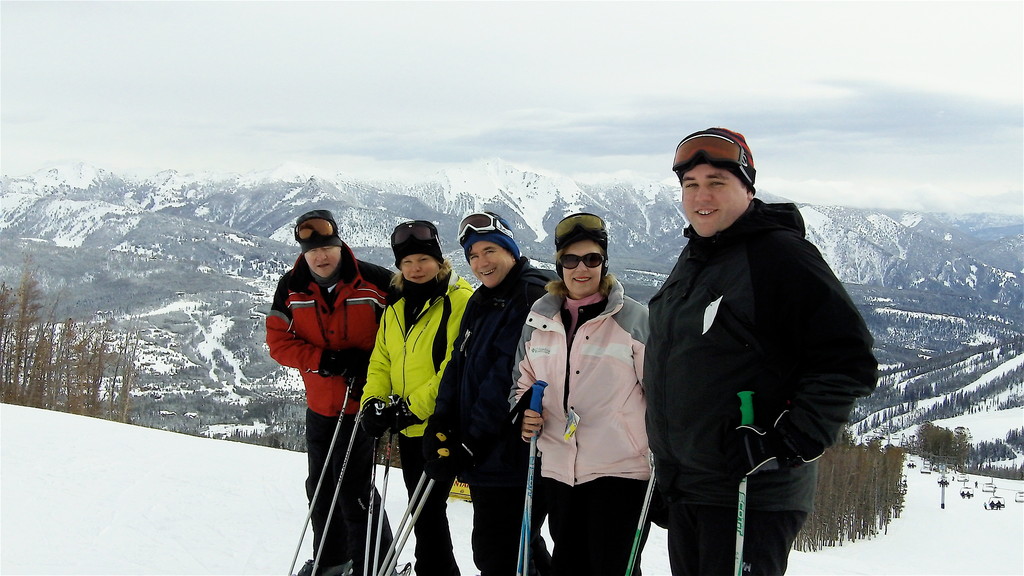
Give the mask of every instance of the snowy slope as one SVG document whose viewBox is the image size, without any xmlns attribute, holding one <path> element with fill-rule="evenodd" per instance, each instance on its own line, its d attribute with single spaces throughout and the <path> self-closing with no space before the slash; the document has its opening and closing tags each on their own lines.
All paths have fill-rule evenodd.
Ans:
<svg viewBox="0 0 1024 576">
<path fill-rule="evenodd" d="M 0 549 L 0 573 L 10 574 L 287 574 L 306 512 L 302 488 L 305 464 L 304 454 L 195 437 L 5 404 L 0 407 Z M 981 492 L 972 500 L 961 500 L 952 488 L 946 492 L 946 508 L 941 508 L 936 476 L 910 472 L 907 507 L 885 536 L 819 552 L 791 554 L 790 574 L 1024 574 L 1024 504 L 1014 502 L 1014 492 L 1024 488 L 1023 482 L 996 481 L 1008 508 L 998 512 L 985 511 Z M 474 575 L 469 538 L 472 505 L 454 500 L 449 506 L 457 557 L 465 575 Z M 654 528 L 642 559 L 645 576 L 669 575 L 664 531 Z M 391 476 L 387 508 L 392 518 L 399 519 L 406 503 L 398 473 Z M 311 546 L 308 535 L 298 564 L 308 557 Z M 402 561 L 411 560 L 412 542 Z"/>
</svg>

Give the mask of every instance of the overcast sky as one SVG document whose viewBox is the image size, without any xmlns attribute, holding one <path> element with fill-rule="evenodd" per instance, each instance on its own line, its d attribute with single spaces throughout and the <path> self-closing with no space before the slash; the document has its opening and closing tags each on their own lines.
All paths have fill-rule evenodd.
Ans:
<svg viewBox="0 0 1024 576">
<path fill-rule="evenodd" d="M 22 176 L 56 164 L 83 161 L 116 172 L 146 175 L 168 168 L 184 172 L 249 172 L 294 163 L 361 176 L 422 175 L 488 158 L 500 158 L 525 168 L 589 180 L 603 174 L 670 180 L 673 149 L 685 134 L 716 125 L 744 132 L 753 151 L 760 189 L 801 201 L 942 211 L 1024 213 L 1024 3 L 1020 2 L 421 2 L 4 2 L 0 3 L 0 101 L 3 175 Z"/>
</svg>

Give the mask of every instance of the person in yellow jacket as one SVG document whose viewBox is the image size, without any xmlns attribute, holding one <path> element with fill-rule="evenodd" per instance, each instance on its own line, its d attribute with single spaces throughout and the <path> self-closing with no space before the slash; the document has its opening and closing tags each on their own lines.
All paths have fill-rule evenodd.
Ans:
<svg viewBox="0 0 1024 576">
<path fill-rule="evenodd" d="M 424 462 L 422 440 L 426 422 L 433 413 L 441 375 L 450 358 L 465 308 L 473 290 L 469 283 L 453 271 L 452 263 L 442 255 L 437 229 L 431 222 L 417 220 L 402 223 L 392 232 L 391 243 L 398 272 L 392 280 L 397 300 L 389 303 L 380 322 L 361 400 L 363 429 L 372 437 L 379 438 L 389 431 L 398 436 L 404 482 L 411 497 L 423 471 Z M 446 509 L 451 484 L 434 486 L 415 525 L 415 573 L 427 576 L 459 576 L 460 572 L 454 556 Z"/>
</svg>

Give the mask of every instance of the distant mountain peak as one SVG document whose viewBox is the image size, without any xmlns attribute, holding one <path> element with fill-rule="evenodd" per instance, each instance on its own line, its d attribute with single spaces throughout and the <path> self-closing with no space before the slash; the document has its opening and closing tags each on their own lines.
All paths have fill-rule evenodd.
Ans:
<svg viewBox="0 0 1024 576">
<path fill-rule="evenodd" d="M 106 170 L 84 162 L 77 162 L 55 166 L 35 172 L 29 178 L 34 181 L 42 189 L 55 189 L 65 186 L 70 189 L 78 189 L 85 190 L 100 182 L 111 178 L 112 174 Z"/>
<path fill-rule="evenodd" d="M 255 186 L 271 182 L 278 182 L 302 184 L 316 178 L 329 181 L 334 180 L 334 175 L 316 167 L 294 162 L 286 162 L 272 169 L 261 171 L 254 171 L 238 177 L 239 185 Z"/>
</svg>

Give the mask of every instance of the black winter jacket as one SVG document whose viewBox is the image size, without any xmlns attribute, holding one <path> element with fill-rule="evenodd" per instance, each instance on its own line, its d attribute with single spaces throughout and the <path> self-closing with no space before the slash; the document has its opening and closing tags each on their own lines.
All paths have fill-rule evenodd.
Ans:
<svg viewBox="0 0 1024 576">
<path fill-rule="evenodd" d="M 835 442 L 857 398 L 869 394 L 876 386 L 877 364 L 871 350 L 873 340 L 850 298 L 816 248 L 804 238 L 803 220 L 793 204 L 766 204 L 755 198 L 747 212 L 727 229 L 709 239 L 697 236 L 689 226 L 685 234 L 690 238 L 669 278 L 650 302 L 650 331 L 645 364 L 645 386 L 648 400 L 647 423 L 650 446 L 655 455 L 659 488 L 670 501 L 736 507 L 737 485 L 727 472 L 726 443 L 740 419 L 738 391 L 754 390 L 755 424 L 769 430 L 781 412 L 788 409 L 793 426 L 822 450 Z M 750 475 L 747 507 L 760 510 L 811 510 L 816 479 L 816 464 Z"/>
<path fill-rule="evenodd" d="M 481 285 L 469 299 L 451 358 L 441 379 L 432 421 L 438 426 L 452 430 L 474 453 L 475 465 L 458 476 L 470 486 L 520 486 L 526 483 L 529 445 L 523 442 L 517 430 L 512 428 L 509 416 L 509 392 L 513 385 L 512 368 L 523 326 L 533 302 L 545 293 L 544 286 L 554 278 L 553 274 L 532 267 L 523 256 L 501 284 L 492 289 Z"/>
</svg>

